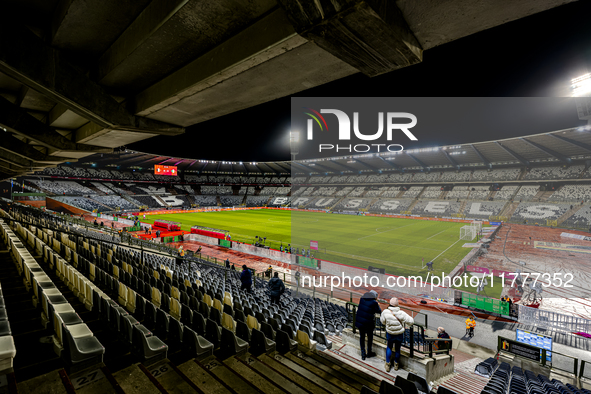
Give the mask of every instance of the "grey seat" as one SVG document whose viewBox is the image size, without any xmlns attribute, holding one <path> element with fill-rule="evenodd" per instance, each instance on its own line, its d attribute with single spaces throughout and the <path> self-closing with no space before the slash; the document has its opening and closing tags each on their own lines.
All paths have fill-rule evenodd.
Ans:
<svg viewBox="0 0 591 394">
<path fill-rule="evenodd" d="M 238 320 L 236 320 L 236 335 L 241 339 L 247 342 L 251 342 L 251 334 L 250 330 L 248 326 L 245 322 Z"/>
<path fill-rule="evenodd" d="M 246 353 L 248 349 L 248 342 L 238 337 L 231 331 L 223 327 L 222 326 L 221 341 L 221 348 L 226 352 L 231 355 L 236 355 L 240 356 Z"/>
<path fill-rule="evenodd" d="M 136 326 L 133 327 L 133 348 L 135 352 L 140 358 L 145 365 L 149 365 L 166 358 L 167 354 L 168 346 L 157 337 L 155 336 L 146 337 L 142 331 Z"/>
<path fill-rule="evenodd" d="M 319 331 L 315 331 L 314 334 L 313 340 L 317 341 L 320 344 L 324 346 L 328 349 L 332 349 L 332 341 L 328 340 L 325 335 L 325 334 Z"/>
<path fill-rule="evenodd" d="M 251 336 L 251 342 L 252 350 L 253 354 L 269 353 L 275 350 L 276 346 L 275 342 L 265 337 L 265 335 L 260 331 L 256 329 L 252 329 Z"/>
<path fill-rule="evenodd" d="M 281 353 L 286 353 L 297 349 L 297 341 L 291 340 L 287 332 L 279 330 L 276 334 L 275 338 L 277 351 Z"/>
<path fill-rule="evenodd" d="M 213 355 L 214 347 L 212 343 L 208 341 L 203 337 L 199 335 L 194 331 L 192 329 L 185 326 L 183 332 L 183 348 L 190 353 L 192 357 L 203 359 L 209 356 Z"/>
<path fill-rule="evenodd" d="M 105 349 L 95 336 L 89 336 L 78 338 L 74 338 L 65 324 L 63 327 L 62 331 L 65 338 L 64 345 L 64 352 L 67 358 L 67 361 L 78 370 L 102 363 Z"/>
</svg>

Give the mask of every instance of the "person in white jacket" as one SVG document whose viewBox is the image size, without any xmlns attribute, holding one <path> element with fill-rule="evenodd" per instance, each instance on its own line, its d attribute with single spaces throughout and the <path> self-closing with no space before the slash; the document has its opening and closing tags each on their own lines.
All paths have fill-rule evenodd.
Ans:
<svg viewBox="0 0 591 394">
<path fill-rule="evenodd" d="M 397 298 L 392 298 L 390 301 L 390 306 L 386 309 L 383 310 L 380 318 L 381 322 L 385 327 L 387 335 L 387 342 L 385 371 L 389 373 L 393 362 L 394 370 L 399 370 L 400 350 L 406 325 L 410 326 L 414 324 L 414 319 L 399 308 L 399 303 Z M 395 346 L 394 358 L 392 361 L 392 347 Z"/>
</svg>

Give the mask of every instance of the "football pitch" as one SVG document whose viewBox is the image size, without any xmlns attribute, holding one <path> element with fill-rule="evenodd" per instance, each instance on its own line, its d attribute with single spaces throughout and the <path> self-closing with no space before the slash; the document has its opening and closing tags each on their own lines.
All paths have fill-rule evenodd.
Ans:
<svg viewBox="0 0 591 394">
<path fill-rule="evenodd" d="M 315 257 L 326 260 L 364 268 L 370 267 L 385 268 L 387 273 L 398 275 L 412 275 L 427 276 L 427 269 L 423 268 L 427 262 L 434 261 L 434 274 L 449 273 L 471 249 L 461 247 L 466 241 L 459 241 L 460 229 L 464 223 L 334 214 L 311 212 L 262 209 L 250 210 L 154 215 L 147 215 L 143 222 L 152 223 L 158 218 L 182 223 L 182 229 L 188 231 L 194 225 L 222 229 L 229 231 L 234 241 L 254 243 L 257 237 L 266 238 L 265 244 L 275 249 L 290 244 L 294 247 L 308 249 L 311 240 L 318 241 L 319 250 L 313 252 Z"/>
</svg>

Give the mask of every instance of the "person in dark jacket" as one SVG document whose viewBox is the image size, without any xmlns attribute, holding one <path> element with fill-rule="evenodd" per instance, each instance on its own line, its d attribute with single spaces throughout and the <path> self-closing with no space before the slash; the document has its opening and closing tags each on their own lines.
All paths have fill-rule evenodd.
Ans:
<svg viewBox="0 0 591 394">
<path fill-rule="evenodd" d="M 438 327 L 438 338 L 441 339 L 451 339 L 449 335 L 445 330 L 443 327 Z M 442 350 L 449 349 L 451 350 L 452 346 L 451 347 L 452 343 L 450 342 L 439 342 L 438 340 L 438 347 L 437 345 L 438 350 Z"/>
<path fill-rule="evenodd" d="M 242 284 L 241 286 L 241 290 L 246 290 L 251 293 L 252 281 L 252 273 L 250 269 L 245 265 L 242 266 L 243 270 L 241 274 L 240 279 Z"/>
<path fill-rule="evenodd" d="M 275 304 L 279 304 L 281 294 L 283 294 L 285 290 L 284 282 L 278 277 L 278 272 L 274 272 L 274 277 L 270 280 L 268 284 L 270 292 L 271 303 Z"/>
<path fill-rule="evenodd" d="M 368 357 L 374 357 L 376 354 L 372 351 L 373 339 L 373 333 L 375 326 L 375 314 L 381 314 L 381 309 L 376 301 L 377 297 L 377 293 L 375 290 L 371 290 L 363 295 L 360 300 L 356 315 L 356 326 L 360 332 L 360 344 L 362 360 L 364 360 Z M 368 342 L 368 350 L 366 354 L 365 341 L 366 335 Z"/>
</svg>

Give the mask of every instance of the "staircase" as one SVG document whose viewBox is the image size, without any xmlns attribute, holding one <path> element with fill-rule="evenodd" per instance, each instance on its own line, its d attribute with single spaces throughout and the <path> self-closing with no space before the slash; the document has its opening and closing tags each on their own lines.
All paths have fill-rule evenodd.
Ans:
<svg viewBox="0 0 591 394">
<path fill-rule="evenodd" d="M 486 385 L 488 380 L 484 378 L 472 373 L 468 373 L 461 371 L 460 372 L 456 372 L 456 374 L 439 385 L 439 387 L 444 387 L 456 392 L 456 393 L 469 394 L 480 394 Z"/>
<path fill-rule="evenodd" d="M 461 205 L 458 211 L 458 214 L 464 214 L 464 210 L 467 204 L 467 202 L 468 201 L 464 200 Z"/>
<path fill-rule="evenodd" d="M 163 200 L 162 199 L 160 196 L 156 195 L 152 195 L 152 197 L 154 197 L 158 202 L 162 204 L 162 206 L 167 207 L 169 207 L 169 205 Z"/>
<path fill-rule="evenodd" d="M 581 209 L 585 206 L 583 205 L 574 205 L 572 209 L 570 209 L 560 217 L 557 220 L 557 224 L 559 225 L 579 211 Z"/>
<path fill-rule="evenodd" d="M 85 197 L 89 200 L 92 201 L 97 204 L 106 208 L 111 211 L 115 209 L 117 207 L 110 207 L 96 200 L 89 196 L 90 197 Z"/>
<path fill-rule="evenodd" d="M 509 203 L 509 205 L 505 207 L 499 216 L 506 217 L 508 221 L 509 220 L 519 205 L 521 203 L 517 202 L 512 202 L 514 203 Z"/>
</svg>

